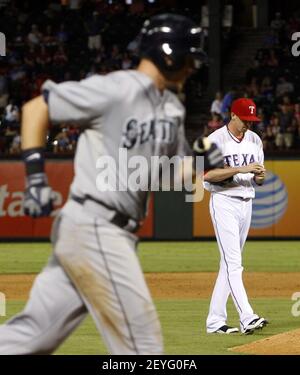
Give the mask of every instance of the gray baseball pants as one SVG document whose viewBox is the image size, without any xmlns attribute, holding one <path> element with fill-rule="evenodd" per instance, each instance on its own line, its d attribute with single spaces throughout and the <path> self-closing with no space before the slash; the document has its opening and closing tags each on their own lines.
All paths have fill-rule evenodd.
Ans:
<svg viewBox="0 0 300 375">
<path fill-rule="evenodd" d="M 62 343 L 83 320 L 89 311 L 100 333 L 110 354 L 162 354 L 163 348 L 161 330 L 157 314 L 135 251 L 138 238 L 133 234 L 111 223 L 107 219 L 111 213 L 99 213 L 99 205 L 92 203 L 80 204 L 70 200 L 55 221 L 52 230 L 52 240 L 54 251 L 43 271 L 36 278 L 24 310 L 0 327 L 0 354 L 50 354 Z"/>
</svg>

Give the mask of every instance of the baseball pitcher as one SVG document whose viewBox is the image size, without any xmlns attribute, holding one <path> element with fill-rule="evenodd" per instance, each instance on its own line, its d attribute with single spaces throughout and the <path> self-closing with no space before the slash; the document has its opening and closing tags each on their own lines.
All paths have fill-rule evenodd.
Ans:
<svg viewBox="0 0 300 375">
<path fill-rule="evenodd" d="M 231 334 L 240 331 L 235 327 L 227 326 L 227 316 L 226 305 L 230 294 L 240 317 L 240 329 L 243 334 L 251 334 L 255 330 L 263 327 L 267 324 L 267 320 L 255 314 L 248 300 L 242 277 L 242 251 L 250 228 L 252 209 L 252 201 L 255 195 L 254 185 L 262 185 L 265 179 L 264 156 L 262 142 L 258 135 L 249 129 L 252 122 L 261 121 L 256 115 L 256 105 L 251 99 L 241 98 L 234 101 L 231 108 L 231 119 L 228 124 L 212 133 L 209 137 L 222 151 L 224 158 L 225 168 L 207 172 L 204 177 L 204 187 L 211 192 L 210 205 L 210 212 L 220 252 L 220 268 L 212 296 L 207 321 L 207 333 Z"/>
</svg>

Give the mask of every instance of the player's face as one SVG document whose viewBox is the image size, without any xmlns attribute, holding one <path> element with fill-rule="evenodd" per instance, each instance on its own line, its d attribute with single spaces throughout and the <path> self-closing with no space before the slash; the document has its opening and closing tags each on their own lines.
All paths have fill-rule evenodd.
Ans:
<svg viewBox="0 0 300 375">
<path fill-rule="evenodd" d="M 250 121 L 244 121 L 239 118 L 240 117 L 235 116 L 235 123 L 237 131 L 241 133 L 245 133 L 247 130 L 251 128 L 252 124 L 252 122 Z"/>
</svg>

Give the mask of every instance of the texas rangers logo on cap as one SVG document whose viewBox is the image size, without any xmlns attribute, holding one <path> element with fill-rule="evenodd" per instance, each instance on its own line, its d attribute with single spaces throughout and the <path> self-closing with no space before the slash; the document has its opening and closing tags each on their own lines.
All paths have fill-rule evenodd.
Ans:
<svg viewBox="0 0 300 375">
<path fill-rule="evenodd" d="M 241 120 L 245 121 L 249 121 L 258 122 L 262 120 L 256 116 L 256 106 L 253 100 L 246 98 L 240 98 L 234 101 L 233 102 L 231 108 L 231 112 L 238 116 Z"/>
</svg>

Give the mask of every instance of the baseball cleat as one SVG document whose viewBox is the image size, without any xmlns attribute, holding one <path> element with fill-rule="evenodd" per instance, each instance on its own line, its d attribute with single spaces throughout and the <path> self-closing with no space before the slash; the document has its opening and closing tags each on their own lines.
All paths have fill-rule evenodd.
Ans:
<svg viewBox="0 0 300 375">
<path fill-rule="evenodd" d="M 250 322 L 246 327 L 242 329 L 242 333 L 246 335 L 253 334 L 255 330 L 260 329 L 261 329 L 268 324 L 268 321 L 266 319 L 262 318 L 259 317 Z"/>
<path fill-rule="evenodd" d="M 222 326 L 218 329 L 215 331 L 213 332 L 216 333 L 223 334 L 227 334 L 238 333 L 239 332 L 238 328 L 227 326 L 229 325 L 224 325 Z"/>
</svg>

